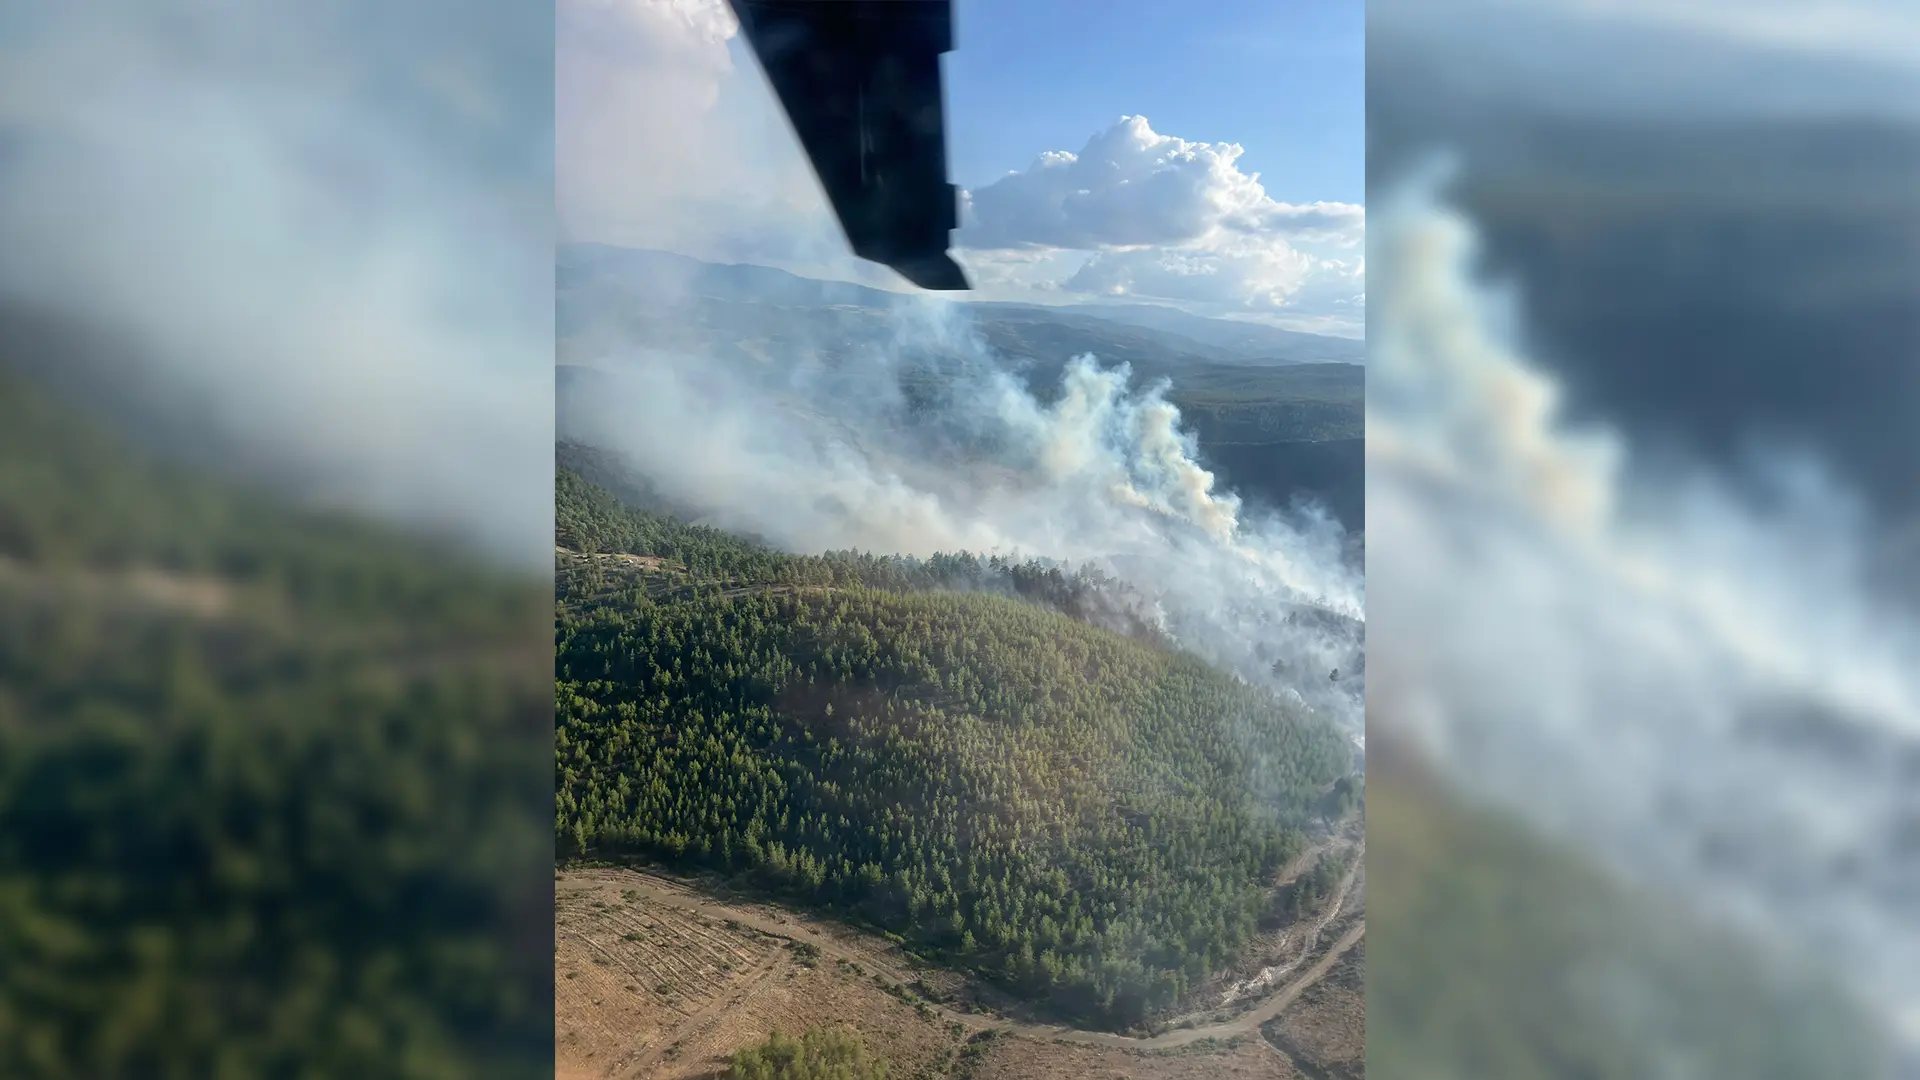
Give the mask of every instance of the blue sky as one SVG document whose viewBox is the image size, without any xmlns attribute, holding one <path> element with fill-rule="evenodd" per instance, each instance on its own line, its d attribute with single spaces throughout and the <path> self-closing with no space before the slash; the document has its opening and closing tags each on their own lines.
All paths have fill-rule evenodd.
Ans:
<svg viewBox="0 0 1920 1080">
<path fill-rule="evenodd" d="M 953 172 L 961 185 L 984 185 L 1009 170 L 1026 168 L 1043 150 L 1078 149 L 1088 135 L 1123 114 L 1144 114 L 1158 131 L 1201 142 L 1237 142 L 1246 148 L 1241 168 L 1258 173 L 1276 199 L 1364 202 L 1364 5 L 1358 0 L 1212 0 L 1199 6 L 1168 0 L 1118 0 L 1103 4 L 1017 0 L 955 0 L 956 50 L 945 58 Z"/>
<path fill-rule="evenodd" d="M 1204 5 L 1138 0 L 1107 2 L 955 0 L 956 49 L 945 58 L 951 173 L 964 192 L 954 248 L 981 297 L 1045 303 L 1148 302 L 1353 336 L 1364 326 L 1364 17 L 1359 0 L 1214 0 Z M 556 184 L 562 237 L 672 250 L 716 261 L 747 262 L 904 289 L 894 274 L 853 258 L 788 123 L 723 0 L 558 0 L 556 31 Z"/>
</svg>

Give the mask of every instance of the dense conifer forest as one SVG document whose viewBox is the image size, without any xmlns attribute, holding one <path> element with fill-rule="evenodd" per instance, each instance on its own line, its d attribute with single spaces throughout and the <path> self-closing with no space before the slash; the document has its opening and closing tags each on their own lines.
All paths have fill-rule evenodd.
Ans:
<svg viewBox="0 0 1920 1080">
<path fill-rule="evenodd" d="M 797 556 L 629 506 L 565 467 L 558 472 L 556 828 L 561 857 L 632 858 L 727 873 L 743 884 L 886 929 L 926 955 L 981 973 L 1076 1020 L 1124 1029 L 1172 1008 L 1233 957 L 1280 901 L 1270 884 L 1351 764 L 1352 749 L 1330 725 L 1170 647 L 1136 619 L 1118 583 L 1037 564 L 949 555 L 922 560 L 855 554 Z"/>
<path fill-rule="evenodd" d="M 537 887 L 545 855 L 546 769 L 536 766 L 550 739 L 540 634 L 544 590 L 362 522 L 302 510 L 157 457 L 0 360 L 0 1076 L 58 1078 L 266 1076 L 526 1077 L 551 1068 L 551 977 L 544 940 L 519 929 L 547 921 L 550 901 Z"/>
</svg>

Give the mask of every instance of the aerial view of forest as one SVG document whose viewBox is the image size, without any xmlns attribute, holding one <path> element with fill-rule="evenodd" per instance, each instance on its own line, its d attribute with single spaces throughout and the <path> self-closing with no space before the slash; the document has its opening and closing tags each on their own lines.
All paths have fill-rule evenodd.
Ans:
<svg viewBox="0 0 1920 1080">
<path fill-rule="evenodd" d="M 620 503 L 612 494 L 564 468 L 558 475 L 556 842 L 573 857 L 632 857 L 719 870 L 775 896 L 827 909 L 898 935 L 923 953 L 974 971 L 1073 1020 L 1124 1030 L 1186 1002 L 1188 991 L 1234 959 L 1281 900 L 1268 884 L 1306 846 L 1305 827 L 1351 810 L 1353 748 L 1333 727 L 1150 636 L 1100 626 L 1125 606 L 1119 584 L 1039 566 L 957 556 L 921 560 L 861 555 L 794 556 Z"/>
</svg>

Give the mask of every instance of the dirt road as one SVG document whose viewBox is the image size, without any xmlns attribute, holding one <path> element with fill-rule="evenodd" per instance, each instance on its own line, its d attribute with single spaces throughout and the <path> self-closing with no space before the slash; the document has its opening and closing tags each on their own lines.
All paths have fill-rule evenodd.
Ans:
<svg viewBox="0 0 1920 1080">
<path fill-rule="evenodd" d="M 1179 1047 L 1210 1038 L 1223 1039 L 1255 1032 L 1260 1025 L 1279 1015 L 1305 990 L 1326 974 L 1345 953 L 1364 937 L 1364 922 L 1354 925 L 1305 970 L 1259 1001 L 1257 1005 L 1229 1020 L 1142 1037 L 993 1018 L 934 1006 L 942 1021 L 956 1021 L 975 1031 L 996 1028 L 1008 1033 L 1037 1040 L 1134 1049 L 1158 1049 Z M 678 884 L 635 871 L 630 886 L 649 902 L 677 908 L 717 920 L 730 920 L 765 934 L 815 946 L 824 957 L 858 964 L 900 984 L 912 983 L 918 975 L 877 958 L 873 951 L 851 947 L 809 921 L 777 915 L 768 907 L 729 904 L 706 897 Z M 1354 871 L 1349 871 L 1337 900 L 1318 923 L 1322 926 L 1343 903 L 1354 879 Z"/>
</svg>

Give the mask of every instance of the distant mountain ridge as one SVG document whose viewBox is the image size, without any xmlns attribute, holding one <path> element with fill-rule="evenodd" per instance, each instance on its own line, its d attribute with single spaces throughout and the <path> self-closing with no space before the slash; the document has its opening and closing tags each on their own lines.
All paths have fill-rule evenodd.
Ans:
<svg viewBox="0 0 1920 1080">
<path fill-rule="evenodd" d="M 1015 312 L 1041 312 L 1062 323 L 1076 317 L 1151 331 L 1208 349 L 1224 351 L 1250 360 L 1279 357 L 1298 363 L 1365 363 L 1364 340 L 1283 329 L 1258 323 L 1202 316 L 1164 305 L 1137 303 L 1090 303 L 1061 306 L 1035 305 L 983 300 L 969 306 L 999 315 Z"/>
<path fill-rule="evenodd" d="M 903 294 L 861 285 L 810 278 L 773 268 L 749 264 L 717 264 L 661 250 L 626 248 L 592 242 L 572 242 L 559 245 L 556 250 L 557 284 L 561 287 L 587 277 L 611 272 L 651 276 L 684 282 L 691 294 L 725 301 L 807 306 L 849 305 L 872 308 L 888 308 Z"/>
<path fill-rule="evenodd" d="M 1085 330 L 1125 327 L 1128 333 L 1148 339 L 1165 351 L 1210 359 L 1302 363 L 1365 363 L 1364 341 L 1282 329 L 1257 323 L 1211 318 L 1169 307 L 1139 303 L 1097 303 L 1049 305 L 999 301 L 958 301 L 998 322 L 1026 323 L 1041 320 Z M 663 284 L 673 281 L 694 295 L 717 301 L 812 307 L 850 306 L 884 311 L 909 295 L 857 284 L 812 278 L 773 268 L 745 263 L 714 263 L 661 250 L 626 248 L 591 242 L 562 243 L 556 253 L 557 283 L 562 289 L 608 273 L 654 278 Z"/>
</svg>

